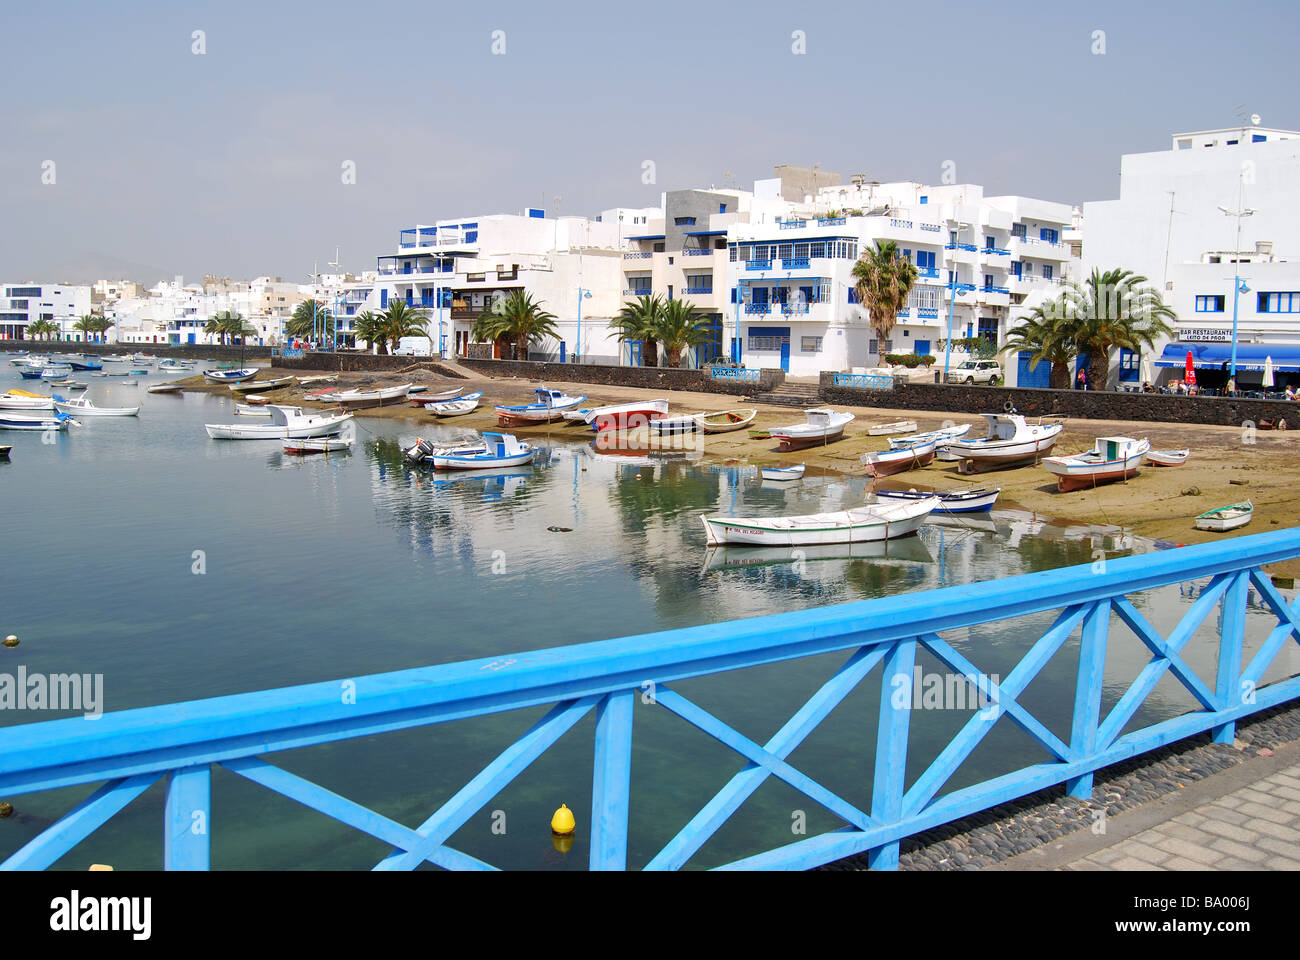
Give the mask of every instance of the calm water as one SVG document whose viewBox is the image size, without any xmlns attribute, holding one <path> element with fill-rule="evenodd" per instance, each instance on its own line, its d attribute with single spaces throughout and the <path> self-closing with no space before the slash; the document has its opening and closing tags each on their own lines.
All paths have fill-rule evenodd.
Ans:
<svg viewBox="0 0 1300 960">
<path fill-rule="evenodd" d="M 103 406 L 144 402 L 140 418 L 90 420 L 50 445 L 37 433 L 4 432 L 0 442 L 14 446 L 12 463 L 0 462 L 5 587 L 0 604 L 0 634 L 18 634 L 22 646 L 0 652 L 0 671 L 103 673 L 108 711 L 460 660 L 984 580 L 1156 548 L 1122 533 L 1057 528 L 1012 510 L 983 523 L 931 526 L 879 556 L 810 553 L 800 566 L 781 553 L 706 550 L 698 513 L 809 513 L 861 502 L 863 481 L 811 478 L 791 490 L 764 488 L 750 469 L 601 457 L 560 427 L 538 465 L 503 477 L 443 479 L 405 464 L 399 450 L 416 436 L 459 435 L 460 429 L 359 419 L 355 452 L 328 458 L 285 457 L 276 442 L 212 442 L 201 425 L 233 420 L 234 402 L 217 396 L 147 396 L 151 374 L 135 389 L 110 379 L 89 379 L 91 397 Z M 273 755 L 270 760 L 414 827 L 541 716 L 537 709 Z M 587 858 L 593 721 L 589 716 L 473 818 L 449 842 L 459 849 L 507 868 L 583 869 Z M 212 847 L 214 867 L 367 868 L 387 854 L 387 846 L 218 768 L 213 775 Z M 739 757 L 657 707 L 637 704 L 629 862 L 641 866 L 743 765 Z M 848 656 L 836 654 L 682 683 L 676 689 L 753 739 L 767 739 Z M 853 803 L 869 805 L 879 680 L 873 673 L 790 758 L 791 763 Z M 810 800 L 771 778 L 690 863 L 706 867 L 792 840 L 793 810 L 805 811 L 809 834 L 842 826 Z M 60 867 L 155 868 L 161 861 L 162 788 L 157 785 L 61 861 Z M 1003 677 L 1052 618 L 1042 615 L 947 636 L 969 659 Z M 1021 700 L 1059 736 L 1067 739 L 1075 647 L 1067 644 Z M 1004 720 L 947 785 L 959 787 L 1041 757 L 1025 735 Z M 20 813 L 0 823 L 0 858 L 16 849 L 94 788 L 10 798 Z M 926 709 L 914 715 L 909 775 L 919 773 L 970 712 Z M 1109 706 L 1148 658 L 1140 644 L 1116 627 L 1107 661 Z M 1166 630 L 1190 604 L 1192 591 L 1172 588 L 1138 601 L 1148 618 Z M 1136 719 L 1141 722 L 1182 712 L 1194 703 L 1167 677 Z M 575 811 L 580 826 L 571 851 L 555 850 L 547 823 L 561 801 Z M 1213 686 L 1213 618 L 1193 643 L 1188 659 Z M 1247 627 L 1256 646 L 1267 626 L 1253 607 Z M 24 384 L 7 362 L 0 371 L 0 389 Z M 4 712 L 0 725 L 32 722 L 31 713 Z M 1268 677 L 1295 672 L 1300 665 L 1283 661 Z"/>
</svg>

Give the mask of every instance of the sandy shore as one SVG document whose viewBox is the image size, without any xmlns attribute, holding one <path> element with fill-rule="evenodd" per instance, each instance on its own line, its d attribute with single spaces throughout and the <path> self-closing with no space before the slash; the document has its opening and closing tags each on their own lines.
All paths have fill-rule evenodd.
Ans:
<svg viewBox="0 0 1300 960">
<path fill-rule="evenodd" d="M 1083 491 L 1058 494 L 1054 479 L 1040 466 L 1026 466 L 967 476 L 958 473 L 954 462 L 939 462 L 880 481 L 884 486 L 948 489 L 995 485 L 1003 490 L 999 505 L 1017 506 L 1058 522 L 1123 526 L 1138 535 L 1180 543 L 1197 543 L 1296 525 L 1300 516 L 1294 491 L 1300 476 L 1300 439 L 1295 432 L 1259 431 L 1252 437 L 1235 427 L 1069 419 L 1053 454 L 1071 454 L 1090 449 L 1097 436 L 1120 435 L 1149 438 L 1154 449 L 1191 448 L 1188 463 L 1175 469 L 1146 466 L 1136 478 Z M 914 418 L 920 430 L 934 429 L 947 421 L 975 423 L 973 435 L 984 433 L 978 411 L 924 412 L 837 406 L 856 415 L 843 440 L 823 447 L 781 454 L 772 440 L 750 439 L 746 430 L 704 438 L 704 457 L 761 466 L 806 462 L 810 473 L 864 474 L 860 454 L 888 448 L 887 438 L 866 436 L 869 424 Z M 484 393 L 480 408 L 470 415 L 440 422 L 408 403 L 362 411 L 359 415 L 473 430 L 496 429 L 493 404 L 531 402 L 535 380 L 484 378 L 463 370 L 470 378 L 453 380 L 422 370 L 401 374 L 339 374 L 337 383 L 310 385 L 304 388 L 373 386 L 411 382 L 428 385 L 430 393 L 457 387 Z M 762 429 L 803 421 L 802 413 L 794 408 L 760 404 L 735 396 L 678 391 L 668 392 L 590 384 L 555 384 L 570 393 L 587 394 L 591 406 L 653 396 L 668 397 L 673 414 L 755 407 L 760 411 L 751 428 Z M 1194 530 L 1192 518 L 1208 509 L 1247 499 L 1255 504 L 1254 520 L 1242 530 L 1225 535 Z M 511 429 L 517 436 L 548 435 L 558 439 L 589 440 L 591 435 L 580 428 L 556 424 Z M 275 401 L 304 405 L 303 388 L 294 386 L 265 394 Z M 209 384 L 198 377 L 183 381 L 187 389 L 230 395 L 227 385 Z M 1300 572 L 1300 558 L 1270 568 L 1275 575 L 1295 576 Z M 263 378 L 283 375 L 277 368 Z"/>
</svg>

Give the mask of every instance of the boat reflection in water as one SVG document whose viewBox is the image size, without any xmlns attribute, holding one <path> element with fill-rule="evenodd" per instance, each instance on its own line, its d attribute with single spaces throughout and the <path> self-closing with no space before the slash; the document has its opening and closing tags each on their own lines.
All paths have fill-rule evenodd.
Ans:
<svg viewBox="0 0 1300 960">
<path fill-rule="evenodd" d="M 787 547 L 727 546 L 708 547 L 701 572 L 706 572 L 831 560 L 854 560 L 865 559 L 903 564 L 932 563 L 935 558 L 926 543 L 918 535 L 887 540 L 816 546 Z"/>
<path fill-rule="evenodd" d="M 535 473 L 534 466 L 527 465 L 493 471 L 476 471 L 472 473 L 459 473 L 434 477 L 429 485 L 436 490 L 457 487 L 464 489 L 481 489 L 483 500 L 498 500 L 515 495 Z"/>
</svg>

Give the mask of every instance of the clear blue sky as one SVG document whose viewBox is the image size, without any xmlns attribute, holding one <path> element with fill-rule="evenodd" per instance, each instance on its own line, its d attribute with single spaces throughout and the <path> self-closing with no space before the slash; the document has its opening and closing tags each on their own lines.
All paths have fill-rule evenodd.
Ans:
<svg viewBox="0 0 1300 960">
<path fill-rule="evenodd" d="M 0 20 L 5 56 L 0 103 L 5 142 L 0 154 L 0 280 L 90 279 L 92 275 L 276 275 L 299 280 L 341 248 L 345 267 L 358 271 L 395 246 L 401 225 L 541 205 L 569 214 L 657 202 L 659 191 L 721 182 L 728 171 L 745 187 L 783 161 L 887 180 L 939 181 L 944 161 L 954 162 L 958 181 L 982 183 L 988 191 L 1079 202 L 1116 196 L 1120 154 L 1167 148 L 1169 133 L 1236 124 L 1242 104 L 1276 127 L 1298 127 L 1296 50 L 1300 5 L 1289 3 L 976 3 L 749 2 L 355 3 L 148 2 L 19 4 L 4 0 Z M 641 183 L 644 160 L 656 162 L 657 183 Z M 343 161 L 356 164 L 356 185 L 341 183 Z M 205 31 L 206 54 L 192 54 L 194 30 Z M 1095 30 L 1105 31 L 1106 54 L 1092 54 Z M 505 55 L 491 52 L 495 30 L 505 31 Z M 46 160 L 54 160 L 55 184 L 40 183 Z M 792 53 L 796 29 L 806 36 L 806 54 Z"/>
</svg>

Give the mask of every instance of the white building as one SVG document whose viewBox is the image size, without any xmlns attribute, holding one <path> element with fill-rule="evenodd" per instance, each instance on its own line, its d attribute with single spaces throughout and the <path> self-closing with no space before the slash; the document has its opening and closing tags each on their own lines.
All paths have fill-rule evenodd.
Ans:
<svg viewBox="0 0 1300 960">
<path fill-rule="evenodd" d="M 886 354 L 938 355 L 949 337 L 984 337 L 994 345 L 1002 343 L 1015 315 L 1055 293 L 1061 281 L 1073 276 L 1078 262 L 1064 234 L 1076 225 L 1070 205 L 1014 196 L 985 198 L 979 185 L 928 186 L 911 182 L 878 184 L 857 177 L 852 185 L 824 186 L 780 217 L 761 214 L 753 222 L 731 226 L 727 232 L 729 309 L 725 330 L 731 357 L 753 367 L 778 367 L 795 376 L 814 376 L 822 371 L 874 367 Z M 864 251 L 889 239 L 918 267 L 918 280 L 889 340 L 879 344 L 856 294 L 852 268 Z M 1010 384 L 1029 378 L 1014 366 L 1006 372 Z"/>
<path fill-rule="evenodd" d="M 27 339 L 26 327 L 37 320 L 53 321 L 61 326 L 61 339 L 80 340 L 84 335 L 73 328 L 82 316 L 91 314 L 91 287 L 87 285 L 56 284 L 28 282 L 0 285 L 0 339 L 8 340 Z"/>
<path fill-rule="evenodd" d="M 1189 351 L 1193 353 L 1201 386 L 1219 390 L 1226 384 L 1231 357 L 1234 304 L 1237 312 L 1238 386 L 1259 385 L 1266 356 L 1273 359 L 1276 383 L 1300 380 L 1300 214 L 1300 132 L 1249 126 L 1173 135 L 1170 150 L 1122 156 L 1119 199 L 1084 204 L 1086 270 L 1123 268 L 1147 277 L 1178 315 L 1178 338 L 1155 345 L 1156 376 L 1180 377 Z M 1111 366 L 1112 380 L 1134 384 L 1140 379 L 1140 358 L 1124 350 Z M 1239 297 L 1234 299 L 1234 275 L 1240 275 Z M 1250 211 L 1238 220 L 1234 213 Z"/>
</svg>

